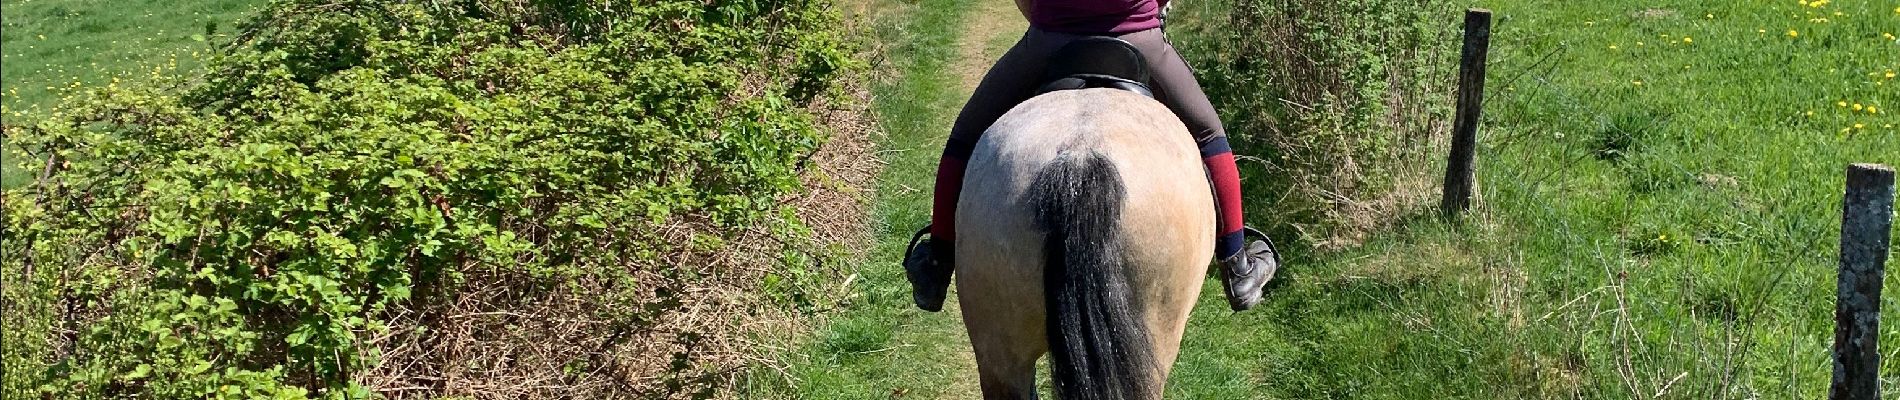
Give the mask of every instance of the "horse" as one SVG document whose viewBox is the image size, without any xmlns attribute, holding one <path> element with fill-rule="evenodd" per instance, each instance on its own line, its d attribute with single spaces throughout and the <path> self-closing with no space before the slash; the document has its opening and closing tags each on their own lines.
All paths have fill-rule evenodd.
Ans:
<svg viewBox="0 0 1900 400">
<path fill-rule="evenodd" d="M 957 296 L 978 366 L 982 393 L 985 399 L 1035 399 L 1036 361 L 1046 353 L 1051 356 L 1051 380 L 1059 399 L 1158 399 L 1179 349 L 1189 313 L 1196 301 L 1214 247 L 1215 207 L 1196 146 L 1182 122 L 1162 103 L 1127 90 L 1093 88 L 1042 93 L 1015 106 L 987 130 L 971 155 L 956 218 L 960 238 L 955 244 Z"/>
</svg>

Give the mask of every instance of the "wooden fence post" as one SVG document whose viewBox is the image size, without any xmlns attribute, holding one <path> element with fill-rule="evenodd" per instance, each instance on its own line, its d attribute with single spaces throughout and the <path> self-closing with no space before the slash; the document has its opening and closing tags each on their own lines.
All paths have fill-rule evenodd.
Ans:
<svg viewBox="0 0 1900 400">
<path fill-rule="evenodd" d="M 1834 365 L 1829 400 L 1876 400 L 1879 395 L 1879 370 L 1878 335 L 1880 296 L 1890 237 L 1895 191 L 1895 177 L 1893 168 L 1876 164 L 1853 164 L 1847 168 L 1842 220 L 1833 353 Z"/>
<path fill-rule="evenodd" d="M 1455 220 L 1470 207 L 1474 177 L 1475 138 L 1481 115 L 1486 66 L 1491 26 L 1491 10 L 1473 7 L 1465 13 L 1463 44 L 1458 82 L 1456 110 L 1451 148 L 1445 176 L 1441 206 L 1444 216 L 1450 220 Z"/>
</svg>

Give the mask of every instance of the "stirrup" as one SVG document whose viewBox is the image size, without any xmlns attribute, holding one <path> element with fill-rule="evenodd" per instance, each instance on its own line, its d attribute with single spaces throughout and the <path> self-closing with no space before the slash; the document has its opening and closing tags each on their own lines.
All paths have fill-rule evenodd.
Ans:
<svg viewBox="0 0 1900 400">
<path fill-rule="evenodd" d="M 910 260 L 913 252 L 916 250 L 917 246 L 923 237 L 924 236 L 930 233 L 931 225 L 928 224 L 916 232 L 910 240 L 905 249 L 903 260 Z"/>
<path fill-rule="evenodd" d="M 1251 236 L 1256 237 L 1266 244 L 1273 257 L 1276 266 L 1282 266 L 1281 253 L 1269 237 L 1264 232 L 1252 227 L 1243 225 L 1243 237 Z M 1243 245 L 1243 253 L 1244 251 L 1244 243 Z"/>
</svg>

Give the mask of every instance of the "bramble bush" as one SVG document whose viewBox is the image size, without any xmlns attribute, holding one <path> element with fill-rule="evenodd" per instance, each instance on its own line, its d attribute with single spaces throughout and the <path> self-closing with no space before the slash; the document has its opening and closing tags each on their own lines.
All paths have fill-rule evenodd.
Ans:
<svg viewBox="0 0 1900 400">
<path fill-rule="evenodd" d="M 1324 248 L 1357 242 L 1368 230 L 1402 212 L 1437 185 L 1426 167 L 1442 156 L 1430 151 L 1448 124 L 1458 45 L 1457 19 L 1462 9 L 1440 0 L 1210 0 L 1183 3 L 1186 22 L 1171 32 L 1183 37 L 1178 42 L 1225 121 L 1238 153 L 1261 158 L 1268 170 L 1247 174 L 1249 187 L 1258 188 L 1248 210 L 1273 227 L 1293 226 L 1303 242 Z"/>
<path fill-rule="evenodd" d="M 829 137 L 809 106 L 839 94 L 834 84 L 853 63 L 825 0 L 647 1 L 632 3 L 603 0 L 390 2 L 366 0 L 277 0 L 239 28 L 203 69 L 166 85 L 87 89 L 34 124 L 6 127 L 6 138 L 29 155 L 16 160 L 38 174 L 36 181 L 4 194 L 5 397 L 359 398 L 415 392 L 379 392 L 367 376 L 397 340 L 439 346 L 427 330 L 461 317 L 444 311 L 471 301 L 468 293 L 509 289 L 480 301 L 535 305 L 557 294 L 588 301 L 576 317 L 598 322 L 576 335 L 614 341 L 677 340 L 688 350 L 643 356 L 669 366 L 666 377 L 642 377 L 593 353 L 573 355 L 566 384 L 604 376 L 619 381 L 615 394 L 710 397 L 724 368 L 697 358 L 691 349 L 704 333 L 658 335 L 690 286 L 719 278 L 717 269 L 682 264 L 727 250 L 736 233 L 763 226 L 795 243 L 802 230 L 779 199 L 800 189 L 800 163 Z M 798 276 L 771 277 L 777 300 L 800 302 Z M 440 395 L 449 383 L 434 381 L 398 381 Z M 804 265 L 809 259 L 766 256 L 767 262 Z M 497 326 L 531 325 L 542 316 L 496 322 Z"/>
</svg>

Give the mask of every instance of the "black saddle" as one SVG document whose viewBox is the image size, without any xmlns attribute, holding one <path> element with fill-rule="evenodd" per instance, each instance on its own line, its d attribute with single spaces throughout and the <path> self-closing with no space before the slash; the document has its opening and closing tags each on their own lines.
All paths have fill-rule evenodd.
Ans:
<svg viewBox="0 0 1900 400">
<path fill-rule="evenodd" d="M 1044 78 L 1045 84 L 1038 89 L 1037 94 L 1063 90 L 1094 88 L 1107 88 L 1125 90 L 1153 98 L 1153 93 L 1147 85 L 1151 78 L 1150 72 L 1139 51 L 1130 43 L 1113 37 L 1091 36 L 1074 41 L 1057 50 L 1050 59 Z"/>
</svg>

